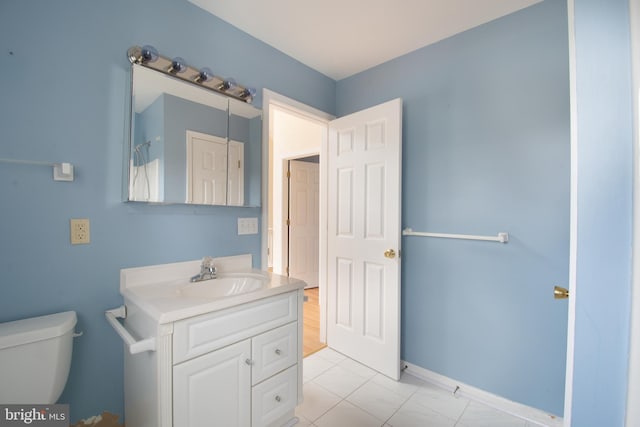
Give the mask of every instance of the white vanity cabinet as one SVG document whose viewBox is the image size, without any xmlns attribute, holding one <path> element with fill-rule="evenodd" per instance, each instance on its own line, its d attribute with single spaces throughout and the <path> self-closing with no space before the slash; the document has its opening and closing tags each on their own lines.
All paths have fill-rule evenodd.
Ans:
<svg viewBox="0 0 640 427">
<path fill-rule="evenodd" d="M 293 412 L 298 401 L 300 345 L 298 315 L 298 292 L 292 292 L 221 311 L 175 322 L 173 336 L 173 418 L 175 427 L 230 426 L 240 427 L 281 426 L 293 417 Z"/>
<path fill-rule="evenodd" d="M 217 279 L 191 283 L 190 278 L 201 269 L 202 260 L 121 269 L 120 289 L 125 305 L 105 312 L 108 321 L 124 342 L 124 382 L 125 424 L 129 427 L 289 427 L 295 423 L 295 407 L 302 402 L 302 315 L 305 283 L 300 280 L 252 268 L 252 258 L 250 254 L 213 258 L 218 272 Z"/>
<path fill-rule="evenodd" d="M 127 302 L 128 315 L 124 325 L 139 335 L 148 335 L 151 330 L 156 330 L 156 351 L 134 355 L 125 353 L 125 421 L 129 427 L 277 427 L 291 425 L 295 408 L 302 400 L 302 305 L 304 296 L 302 288 L 295 290 L 155 326 L 133 302 Z"/>
</svg>

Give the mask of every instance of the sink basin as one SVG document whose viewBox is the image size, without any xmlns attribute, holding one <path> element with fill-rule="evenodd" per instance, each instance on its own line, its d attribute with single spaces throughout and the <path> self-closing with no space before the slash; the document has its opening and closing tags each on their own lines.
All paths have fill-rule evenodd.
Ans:
<svg viewBox="0 0 640 427">
<path fill-rule="evenodd" d="M 215 279 L 207 280 L 188 284 L 176 290 L 178 295 L 186 297 L 207 298 L 219 298 L 243 294 L 253 292 L 262 289 L 268 285 L 269 281 L 268 276 L 258 273 L 251 273 L 244 272 L 240 273 L 229 273 L 221 274 Z"/>
</svg>

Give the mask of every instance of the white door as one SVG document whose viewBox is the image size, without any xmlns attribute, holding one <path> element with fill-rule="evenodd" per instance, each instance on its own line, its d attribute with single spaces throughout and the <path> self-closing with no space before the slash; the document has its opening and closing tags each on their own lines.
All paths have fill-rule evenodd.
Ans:
<svg viewBox="0 0 640 427">
<path fill-rule="evenodd" d="M 290 222 L 289 229 L 289 276 L 300 279 L 306 282 L 308 288 L 318 287 L 319 261 L 319 163 L 291 160 L 289 164 L 289 218 Z"/>
<path fill-rule="evenodd" d="M 401 146 L 402 100 L 397 99 L 338 119 L 330 123 L 328 151 L 328 215 L 327 270 L 328 302 L 327 335 L 328 346 L 396 380 L 400 377 L 400 289 L 401 195 Z"/>
<path fill-rule="evenodd" d="M 214 205 L 223 205 L 227 203 L 227 139 L 192 131 L 187 131 L 187 203 Z"/>
<path fill-rule="evenodd" d="M 174 426 L 199 427 L 212 425 L 246 427 L 250 427 L 251 401 L 251 367 L 244 362 L 251 357 L 251 344 L 249 339 L 176 365 L 173 370 L 173 382 Z"/>
<path fill-rule="evenodd" d="M 236 141 L 230 140 L 228 144 L 228 196 L 227 205 L 236 206 L 244 206 L 244 143 Z"/>
</svg>

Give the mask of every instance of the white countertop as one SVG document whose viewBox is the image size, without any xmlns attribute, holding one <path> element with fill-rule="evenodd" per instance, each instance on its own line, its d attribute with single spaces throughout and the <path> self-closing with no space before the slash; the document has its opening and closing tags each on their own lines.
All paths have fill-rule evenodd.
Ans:
<svg viewBox="0 0 640 427">
<path fill-rule="evenodd" d="M 133 303 L 160 324 L 168 323 L 202 314 L 220 310 L 275 295 L 304 288 L 306 283 L 300 280 L 258 270 L 253 269 L 249 272 L 259 272 L 267 275 L 270 279 L 269 284 L 262 289 L 242 294 L 217 298 L 188 297 L 176 295 L 176 287 L 182 286 L 182 282 L 171 281 L 129 288 L 121 291 L 126 303 Z"/>
<path fill-rule="evenodd" d="M 199 262 L 194 261 L 128 269 L 121 270 L 121 278 L 120 291 L 125 299 L 125 304 L 134 304 L 147 315 L 160 324 L 168 323 L 202 314 L 220 310 L 287 292 L 305 288 L 305 282 L 298 279 L 285 277 L 280 275 L 251 268 L 251 258 L 243 256 L 215 258 L 219 272 L 244 272 L 263 275 L 267 278 L 265 286 L 257 290 L 236 295 L 220 297 L 193 297 L 181 295 L 178 290 L 189 282 L 190 274 L 197 274 Z M 205 285 L 210 281 L 197 282 Z M 210 284 L 215 284 L 215 279 L 211 279 Z"/>
</svg>

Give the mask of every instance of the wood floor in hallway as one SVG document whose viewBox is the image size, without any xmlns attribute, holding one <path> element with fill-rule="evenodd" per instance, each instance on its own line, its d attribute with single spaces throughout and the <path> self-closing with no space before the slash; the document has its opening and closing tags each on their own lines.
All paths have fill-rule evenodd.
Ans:
<svg viewBox="0 0 640 427">
<path fill-rule="evenodd" d="M 303 324 L 303 357 L 310 355 L 327 346 L 319 340 L 320 331 L 320 317 L 319 294 L 319 288 L 315 288 L 305 289 L 305 295 L 309 299 L 304 303 L 303 314 L 304 319 Z"/>
</svg>

